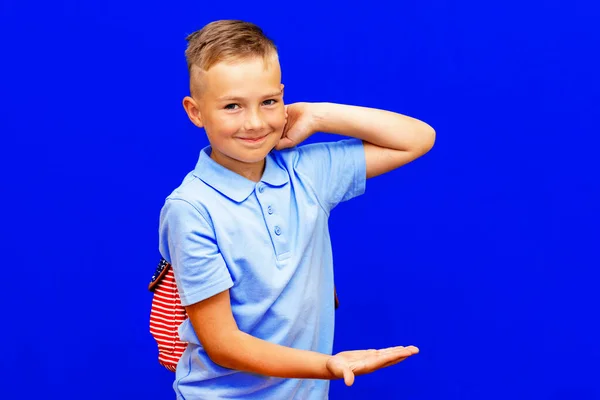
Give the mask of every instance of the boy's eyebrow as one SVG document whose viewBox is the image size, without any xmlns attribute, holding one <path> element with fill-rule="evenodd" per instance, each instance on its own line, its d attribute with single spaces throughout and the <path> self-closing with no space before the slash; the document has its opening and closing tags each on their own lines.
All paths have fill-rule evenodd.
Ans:
<svg viewBox="0 0 600 400">
<path fill-rule="evenodd" d="M 238 101 L 245 100 L 245 98 L 237 96 L 224 96 L 219 98 L 218 97 L 218 101 Z M 280 91 L 270 93 L 263 96 L 262 95 L 263 98 L 280 96 L 282 93 L 281 89 Z"/>
</svg>

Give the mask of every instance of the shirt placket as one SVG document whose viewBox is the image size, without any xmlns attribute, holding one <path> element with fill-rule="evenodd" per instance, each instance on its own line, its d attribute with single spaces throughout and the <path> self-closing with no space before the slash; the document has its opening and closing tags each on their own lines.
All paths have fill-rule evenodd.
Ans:
<svg viewBox="0 0 600 400">
<path fill-rule="evenodd" d="M 274 191 L 278 188 L 271 188 L 262 182 L 258 182 L 256 189 L 256 195 L 263 214 L 264 221 L 270 236 L 274 251 L 279 261 L 283 261 L 290 257 L 288 225 L 285 220 L 282 211 L 279 206 L 275 201 Z"/>
</svg>

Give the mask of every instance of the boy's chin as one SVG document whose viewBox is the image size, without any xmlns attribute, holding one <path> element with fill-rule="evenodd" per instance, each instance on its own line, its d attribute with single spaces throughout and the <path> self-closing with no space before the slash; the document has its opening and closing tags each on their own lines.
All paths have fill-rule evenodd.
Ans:
<svg viewBox="0 0 600 400">
<path fill-rule="evenodd" d="M 238 160 L 247 164 L 254 164 L 259 163 L 265 160 L 269 152 L 268 150 L 265 154 L 265 152 L 261 152 L 260 154 L 253 154 L 251 155 L 247 154 L 241 155 L 238 159 Z"/>
<path fill-rule="evenodd" d="M 275 147 L 275 145 L 270 146 L 264 146 L 260 148 L 254 149 L 238 149 L 236 158 L 240 161 L 247 163 L 257 163 L 263 161 L 268 155 Z"/>
<path fill-rule="evenodd" d="M 271 151 L 267 148 L 262 149 L 257 149 L 253 150 L 243 149 L 236 149 L 235 153 L 233 154 L 230 153 L 230 158 L 232 158 L 239 162 L 247 164 L 253 164 L 258 163 L 264 161 L 267 156 Z"/>
</svg>

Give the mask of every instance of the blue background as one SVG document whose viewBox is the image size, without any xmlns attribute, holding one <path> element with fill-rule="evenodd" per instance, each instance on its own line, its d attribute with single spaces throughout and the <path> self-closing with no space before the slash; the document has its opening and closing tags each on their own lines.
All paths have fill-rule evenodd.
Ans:
<svg viewBox="0 0 600 400">
<path fill-rule="evenodd" d="M 600 399 L 599 259 L 600 196 L 597 119 L 600 108 L 598 7 L 592 1 L 416 2 L 292 2 L 81 2 L 71 1 L 37 2 L 0 1 L 0 124 L 2 212 L 2 253 L 0 399 L 172 399 L 172 374 L 157 364 L 155 343 L 147 330 L 151 295 L 145 288 L 158 262 L 157 238 L 158 214 L 165 198 L 193 166 L 207 137 L 189 122 L 180 103 L 187 90 L 184 37 L 214 19 L 239 18 L 258 23 L 279 45 L 287 101 L 329 101 L 390 109 L 422 119 L 437 129 L 437 144 L 426 156 L 394 172 L 368 181 L 366 195 L 339 206 L 331 220 L 340 308 L 337 312 L 336 351 L 410 344 L 420 346 L 421 354 L 399 365 L 358 379 L 351 389 L 334 380 L 331 399 Z M 320 133 L 311 140 L 334 140 L 338 138 Z"/>
</svg>

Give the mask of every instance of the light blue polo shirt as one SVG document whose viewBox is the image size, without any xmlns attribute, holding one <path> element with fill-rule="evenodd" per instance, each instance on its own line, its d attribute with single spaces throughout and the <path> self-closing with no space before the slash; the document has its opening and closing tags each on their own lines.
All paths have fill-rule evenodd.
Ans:
<svg viewBox="0 0 600 400">
<path fill-rule="evenodd" d="M 159 245 L 161 255 L 172 264 L 183 305 L 190 305 L 229 289 L 233 314 L 240 330 L 261 339 L 289 347 L 331 354 L 334 334 L 334 287 L 332 251 L 328 225 L 329 212 L 338 204 L 364 193 L 366 180 L 366 163 L 362 140 L 344 139 L 336 142 L 310 144 L 280 151 L 273 150 L 267 157 L 265 170 L 261 182 L 255 183 L 223 167 L 210 158 L 210 145 L 202 150 L 196 166 L 166 200 L 160 216 Z M 306 380 L 274 378 L 227 369 L 212 362 L 202 347 L 190 323 L 187 319 L 179 328 L 180 340 L 189 343 L 177 367 L 174 388 L 179 399 L 328 399 L 329 380 Z"/>
</svg>

